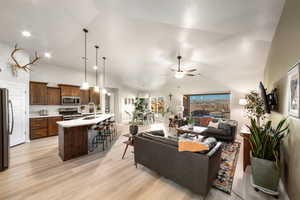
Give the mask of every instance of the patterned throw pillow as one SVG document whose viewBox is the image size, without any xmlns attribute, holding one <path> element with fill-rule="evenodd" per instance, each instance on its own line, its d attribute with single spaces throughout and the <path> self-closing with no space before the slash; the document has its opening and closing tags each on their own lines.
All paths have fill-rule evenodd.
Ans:
<svg viewBox="0 0 300 200">
<path fill-rule="evenodd" d="M 219 124 L 218 120 L 217 122 L 210 121 L 208 125 L 208 127 L 210 127 L 218 129 L 219 125 Z"/>
</svg>

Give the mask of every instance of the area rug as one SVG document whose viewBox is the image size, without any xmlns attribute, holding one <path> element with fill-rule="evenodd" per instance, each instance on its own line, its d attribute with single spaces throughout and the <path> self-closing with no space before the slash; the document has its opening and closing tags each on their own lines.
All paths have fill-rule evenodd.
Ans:
<svg viewBox="0 0 300 200">
<path fill-rule="evenodd" d="M 221 155 L 221 164 L 220 169 L 218 173 L 217 179 L 213 182 L 213 187 L 226 193 L 231 194 L 232 186 L 236 167 L 240 148 L 240 144 L 239 142 L 235 142 L 233 143 L 224 143 L 223 148 Z"/>
</svg>

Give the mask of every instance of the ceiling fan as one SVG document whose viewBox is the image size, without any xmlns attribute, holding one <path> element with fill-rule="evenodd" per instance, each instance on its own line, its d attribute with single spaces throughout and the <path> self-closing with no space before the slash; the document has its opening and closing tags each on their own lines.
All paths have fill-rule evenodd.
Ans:
<svg viewBox="0 0 300 200">
<path fill-rule="evenodd" d="M 171 69 L 171 71 L 175 72 L 174 77 L 177 79 L 181 79 L 185 77 L 183 76 L 196 76 L 201 74 L 196 74 L 192 73 L 197 71 L 198 70 L 194 68 L 192 69 L 185 70 L 181 69 L 181 62 L 182 56 L 178 55 L 180 56 L 177 56 L 178 62 L 178 68 L 176 69 Z"/>
</svg>

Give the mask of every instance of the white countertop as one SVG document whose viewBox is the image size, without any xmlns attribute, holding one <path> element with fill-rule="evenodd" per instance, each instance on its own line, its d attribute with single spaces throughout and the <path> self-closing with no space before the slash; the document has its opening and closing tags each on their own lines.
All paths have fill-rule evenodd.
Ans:
<svg viewBox="0 0 300 200">
<path fill-rule="evenodd" d="M 29 118 L 41 118 L 54 117 L 58 117 L 63 115 L 56 113 L 58 114 L 53 113 L 55 114 L 50 114 L 43 116 L 36 114 L 29 115 Z"/>
<path fill-rule="evenodd" d="M 99 114 L 101 115 L 96 115 L 96 118 L 94 119 L 84 120 L 85 117 L 73 120 L 63 121 L 61 121 L 57 122 L 58 125 L 64 128 L 74 127 L 79 126 L 83 126 L 96 124 L 114 116 L 114 114 Z"/>
</svg>

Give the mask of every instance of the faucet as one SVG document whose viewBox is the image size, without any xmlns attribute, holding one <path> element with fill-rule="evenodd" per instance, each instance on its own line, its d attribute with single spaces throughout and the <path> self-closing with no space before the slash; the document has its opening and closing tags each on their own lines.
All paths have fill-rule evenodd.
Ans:
<svg viewBox="0 0 300 200">
<path fill-rule="evenodd" d="M 93 106 L 94 116 L 95 119 L 96 117 L 96 106 L 94 102 L 90 102 L 89 105 L 89 106 Z"/>
</svg>

